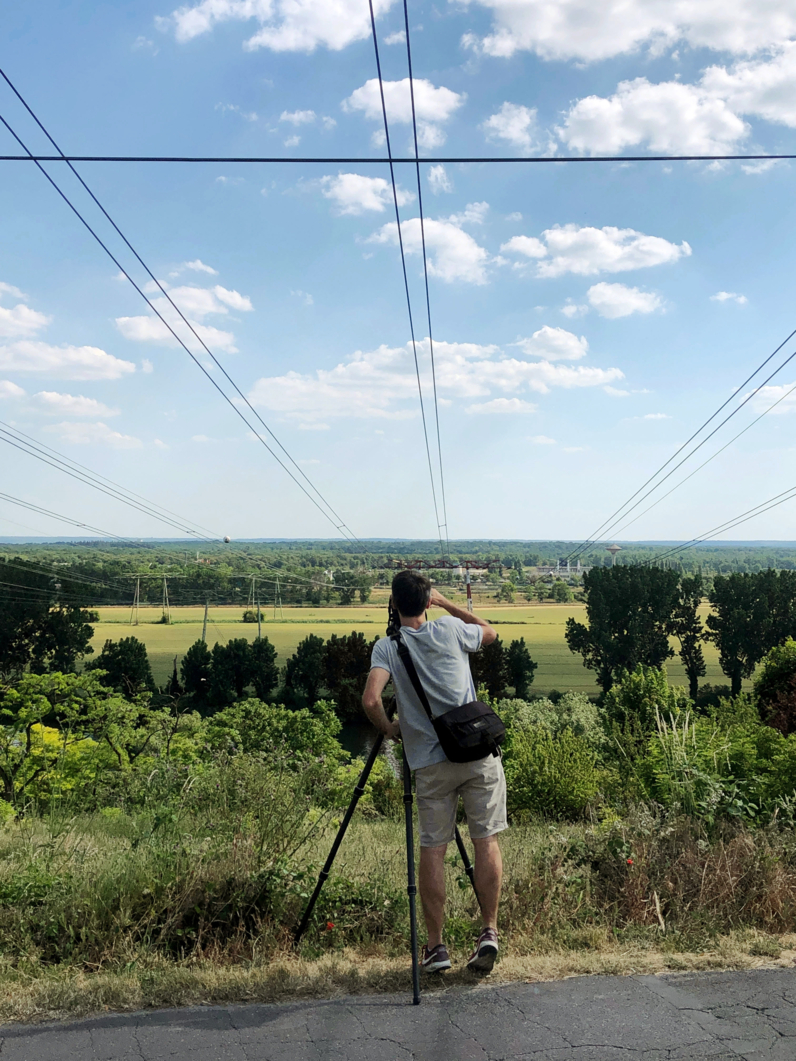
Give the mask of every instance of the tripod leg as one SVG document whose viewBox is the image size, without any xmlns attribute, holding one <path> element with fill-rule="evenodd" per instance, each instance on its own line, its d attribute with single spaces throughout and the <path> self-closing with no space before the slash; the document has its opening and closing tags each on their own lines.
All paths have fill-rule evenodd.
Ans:
<svg viewBox="0 0 796 1061">
<path fill-rule="evenodd" d="M 312 895 L 305 910 L 301 921 L 294 934 L 294 945 L 298 944 L 306 929 L 323 886 L 329 875 L 332 865 L 349 824 L 360 798 L 363 793 L 369 776 L 383 743 L 384 737 L 380 735 L 375 741 L 367 760 L 354 789 L 352 797 Z"/>
<path fill-rule="evenodd" d="M 464 869 L 471 883 L 480 909 L 481 903 L 475 886 L 474 875 L 474 869 L 470 859 L 462 837 L 457 825 L 455 832 L 455 838 L 458 850 L 464 866 Z"/>
<path fill-rule="evenodd" d="M 404 796 L 407 852 L 407 869 L 408 883 L 407 890 L 409 901 L 412 965 L 413 1005 L 418 1005 L 420 1001 L 419 968 L 417 927 L 416 898 L 417 889 L 415 879 L 413 817 L 413 802 L 411 772 L 404 751 L 403 766 Z"/>
</svg>

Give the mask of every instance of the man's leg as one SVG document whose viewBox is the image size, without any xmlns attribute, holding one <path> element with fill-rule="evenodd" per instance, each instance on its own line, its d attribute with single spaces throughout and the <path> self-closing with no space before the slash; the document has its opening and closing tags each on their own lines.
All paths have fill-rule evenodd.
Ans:
<svg viewBox="0 0 796 1061">
<path fill-rule="evenodd" d="M 442 930 L 444 919 L 445 889 L 444 859 L 447 848 L 447 844 L 434 847 L 421 847 L 420 852 L 419 879 L 419 888 L 428 937 L 428 945 L 429 951 L 442 942 Z"/>
<path fill-rule="evenodd" d="M 474 869 L 474 882 L 481 908 L 483 928 L 497 928 L 497 918 L 502 879 L 502 859 L 497 834 L 481 839 L 473 839 L 475 852 Z"/>
</svg>

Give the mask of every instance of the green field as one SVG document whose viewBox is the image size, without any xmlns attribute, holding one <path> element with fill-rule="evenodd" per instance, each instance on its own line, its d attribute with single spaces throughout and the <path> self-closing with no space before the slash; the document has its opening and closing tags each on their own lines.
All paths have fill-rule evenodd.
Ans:
<svg viewBox="0 0 796 1061">
<path fill-rule="evenodd" d="M 551 604 L 496 606 L 484 605 L 477 609 L 484 618 L 495 621 L 502 640 L 506 643 L 523 636 L 538 667 L 533 688 L 538 693 L 556 689 L 593 693 L 599 691 L 591 672 L 582 667 L 581 658 L 569 651 L 564 638 L 564 624 L 569 616 L 585 619 L 585 606 L 578 604 Z M 170 675 L 175 655 L 178 662 L 189 646 L 202 635 L 203 608 L 173 608 L 171 625 L 160 624 L 161 608 L 140 608 L 138 626 L 130 626 L 130 608 L 99 608 L 100 617 L 92 644 L 96 653 L 107 638 L 115 640 L 132 634 L 146 644 L 156 682 L 163 684 Z M 300 641 L 312 632 L 326 639 L 334 633 L 346 634 L 354 630 L 360 631 L 370 640 L 385 633 L 386 608 L 379 606 L 287 608 L 274 620 L 272 608 L 263 624 L 263 633 L 276 647 L 281 665 L 293 652 Z M 240 607 L 210 608 L 207 635 L 208 645 L 239 637 L 256 638 L 257 624 L 242 623 Z M 714 645 L 704 644 L 708 675 L 702 680 L 715 684 L 728 684 L 721 672 Z M 682 667 L 676 657 L 667 664 L 670 678 L 674 684 L 687 684 Z"/>
</svg>

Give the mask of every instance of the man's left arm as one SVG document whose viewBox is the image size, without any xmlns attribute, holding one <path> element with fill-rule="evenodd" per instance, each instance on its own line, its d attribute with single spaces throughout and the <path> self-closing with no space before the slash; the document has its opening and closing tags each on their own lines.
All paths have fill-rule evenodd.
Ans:
<svg viewBox="0 0 796 1061">
<path fill-rule="evenodd" d="M 400 739 L 400 728 L 397 721 L 390 721 L 384 709 L 382 698 L 382 693 L 390 678 L 390 671 L 377 666 L 370 670 L 362 699 L 363 707 L 367 716 L 376 729 L 384 736 L 395 741 Z"/>
</svg>

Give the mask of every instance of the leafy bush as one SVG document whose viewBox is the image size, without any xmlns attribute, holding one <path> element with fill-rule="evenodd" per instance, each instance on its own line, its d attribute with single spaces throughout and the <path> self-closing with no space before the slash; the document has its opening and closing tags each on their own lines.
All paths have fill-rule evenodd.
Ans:
<svg viewBox="0 0 796 1061">
<path fill-rule="evenodd" d="M 783 643 L 772 648 L 762 661 L 760 669 L 754 683 L 754 692 L 757 699 L 761 716 L 764 720 L 785 734 L 796 732 L 796 641 L 789 639 Z"/>
<path fill-rule="evenodd" d="M 341 762 L 348 756 L 336 738 L 342 726 L 330 703 L 319 701 L 312 711 L 305 709 L 295 710 L 279 705 L 268 704 L 256 699 L 247 699 L 235 703 L 215 714 L 209 721 L 207 736 L 208 743 L 212 748 L 279 756 L 288 752 L 295 765 L 325 759 L 333 763 Z"/>
<path fill-rule="evenodd" d="M 597 752 L 603 747 L 605 740 L 603 713 L 584 693 L 567 692 L 554 701 L 548 698 L 541 698 L 529 701 L 518 699 L 500 701 L 495 707 L 510 731 L 526 729 L 533 726 L 541 726 L 555 737 L 568 728 Z"/>
<path fill-rule="evenodd" d="M 604 773 L 598 766 L 596 755 L 583 738 L 575 735 L 569 728 L 565 729 L 555 736 L 541 726 L 529 725 L 513 731 L 509 750 L 505 758 L 509 812 L 512 816 L 539 815 L 572 820 L 582 817 L 589 807 L 598 801 Z"/>
</svg>

